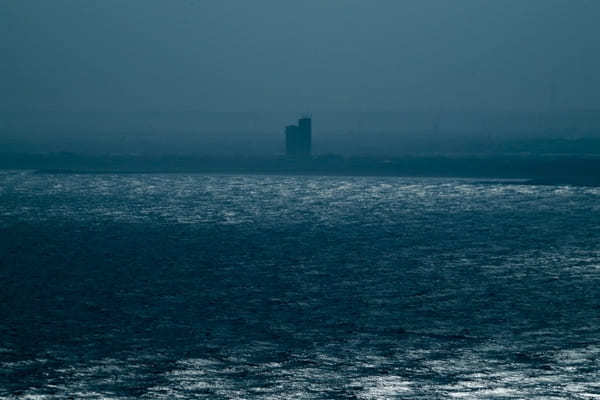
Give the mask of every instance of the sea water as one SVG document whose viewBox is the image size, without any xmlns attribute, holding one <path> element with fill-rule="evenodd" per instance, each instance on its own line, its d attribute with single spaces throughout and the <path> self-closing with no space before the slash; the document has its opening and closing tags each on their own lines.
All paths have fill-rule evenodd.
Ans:
<svg viewBox="0 0 600 400">
<path fill-rule="evenodd" d="M 584 398 L 600 397 L 600 188 L 527 185 L 521 182 L 479 182 L 475 180 L 375 177 L 259 176 L 159 174 L 41 174 L 23 171 L 0 171 L 0 398 L 73 399 L 251 399 Z"/>
</svg>

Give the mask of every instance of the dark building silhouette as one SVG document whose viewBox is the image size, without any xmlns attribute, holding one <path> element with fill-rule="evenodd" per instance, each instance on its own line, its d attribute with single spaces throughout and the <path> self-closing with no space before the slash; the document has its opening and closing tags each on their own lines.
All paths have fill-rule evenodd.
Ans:
<svg viewBox="0 0 600 400">
<path fill-rule="evenodd" d="M 310 117 L 306 116 L 299 119 L 298 125 L 290 125 L 285 128 L 286 142 L 286 155 L 292 157 L 309 157 L 311 152 L 312 128 L 312 122 Z"/>
</svg>

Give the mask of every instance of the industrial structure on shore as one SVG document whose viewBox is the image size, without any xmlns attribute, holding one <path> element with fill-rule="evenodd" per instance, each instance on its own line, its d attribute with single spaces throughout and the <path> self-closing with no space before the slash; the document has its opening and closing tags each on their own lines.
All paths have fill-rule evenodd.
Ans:
<svg viewBox="0 0 600 400">
<path fill-rule="evenodd" d="M 288 157 L 303 158 L 309 157 L 311 153 L 312 129 L 312 121 L 310 115 L 306 115 L 298 120 L 298 125 L 290 125 L 285 128 L 286 142 L 286 154 Z"/>
</svg>

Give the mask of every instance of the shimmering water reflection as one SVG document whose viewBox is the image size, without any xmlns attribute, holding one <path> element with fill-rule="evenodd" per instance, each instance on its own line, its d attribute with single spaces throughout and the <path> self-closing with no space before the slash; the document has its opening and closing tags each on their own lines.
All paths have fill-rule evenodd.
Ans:
<svg viewBox="0 0 600 400">
<path fill-rule="evenodd" d="M 62 399 L 67 398 L 118 399 L 138 398 L 275 399 L 502 398 L 600 398 L 600 364 L 600 189 L 591 187 L 545 186 L 446 179 L 169 175 L 50 175 L 8 171 L 0 175 L 0 398 Z"/>
</svg>

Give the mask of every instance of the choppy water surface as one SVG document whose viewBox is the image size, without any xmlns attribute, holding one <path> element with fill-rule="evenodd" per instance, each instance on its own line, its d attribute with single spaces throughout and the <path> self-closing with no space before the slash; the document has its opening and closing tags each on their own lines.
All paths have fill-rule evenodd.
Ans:
<svg viewBox="0 0 600 400">
<path fill-rule="evenodd" d="M 347 399 L 428 398 L 600 398 L 600 188 L 478 183 L 473 181 L 393 178 L 165 175 L 45 175 L 26 172 L 0 172 L 0 398 L 60 399 L 65 398 Z"/>
</svg>

